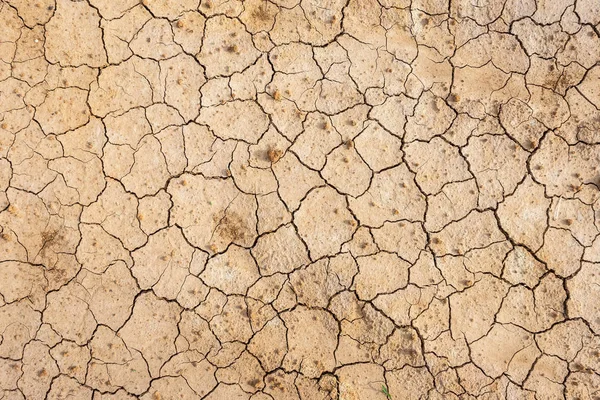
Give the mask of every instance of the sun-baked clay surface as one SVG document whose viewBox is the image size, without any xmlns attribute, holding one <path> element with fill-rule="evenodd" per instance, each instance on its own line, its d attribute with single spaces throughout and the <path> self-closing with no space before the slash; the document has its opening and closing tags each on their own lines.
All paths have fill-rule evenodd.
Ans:
<svg viewBox="0 0 600 400">
<path fill-rule="evenodd" d="M 600 399 L 600 1 L 589 0 L 0 0 L 0 399 L 149 400 L 184 399 L 231 400 Z"/>
</svg>

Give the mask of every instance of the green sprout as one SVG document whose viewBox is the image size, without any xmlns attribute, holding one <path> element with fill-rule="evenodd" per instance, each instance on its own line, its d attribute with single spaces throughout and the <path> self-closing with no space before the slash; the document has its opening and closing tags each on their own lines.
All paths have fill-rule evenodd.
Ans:
<svg viewBox="0 0 600 400">
<path fill-rule="evenodd" d="M 381 391 L 387 398 L 387 399 L 391 400 L 392 398 L 387 387 L 384 385 L 382 385 L 381 390 Z"/>
</svg>

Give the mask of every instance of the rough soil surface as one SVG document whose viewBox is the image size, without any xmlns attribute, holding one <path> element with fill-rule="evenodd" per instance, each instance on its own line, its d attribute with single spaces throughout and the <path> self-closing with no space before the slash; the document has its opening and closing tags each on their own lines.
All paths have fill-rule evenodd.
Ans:
<svg viewBox="0 0 600 400">
<path fill-rule="evenodd" d="M 10 0 L 0 0 L 0 399 L 148 400 L 185 399 L 229 400 L 600 399 L 600 1 L 594 0 Z"/>
</svg>

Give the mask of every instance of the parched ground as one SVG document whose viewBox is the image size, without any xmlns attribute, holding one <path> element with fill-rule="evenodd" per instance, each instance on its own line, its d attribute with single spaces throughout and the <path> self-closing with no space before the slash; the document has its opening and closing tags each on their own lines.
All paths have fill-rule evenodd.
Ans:
<svg viewBox="0 0 600 400">
<path fill-rule="evenodd" d="M 0 399 L 148 400 L 187 399 L 227 400 L 600 399 L 600 0 L 53 0 L 0 0 Z"/>
</svg>

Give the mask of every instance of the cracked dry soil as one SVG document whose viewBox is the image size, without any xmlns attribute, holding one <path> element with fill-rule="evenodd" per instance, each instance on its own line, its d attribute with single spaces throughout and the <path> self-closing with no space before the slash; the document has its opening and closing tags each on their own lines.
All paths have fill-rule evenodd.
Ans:
<svg viewBox="0 0 600 400">
<path fill-rule="evenodd" d="M 69 0 L 0 0 L 0 399 L 147 400 L 186 399 L 229 400 L 387 400 L 434 399 L 600 399 L 600 4 L 599 0 Z"/>
</svg>

